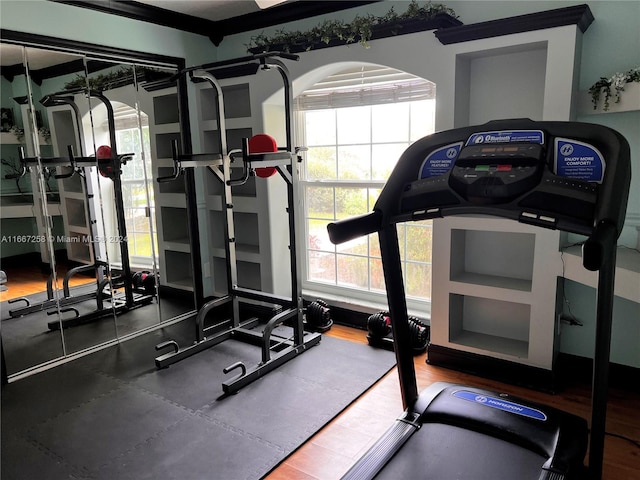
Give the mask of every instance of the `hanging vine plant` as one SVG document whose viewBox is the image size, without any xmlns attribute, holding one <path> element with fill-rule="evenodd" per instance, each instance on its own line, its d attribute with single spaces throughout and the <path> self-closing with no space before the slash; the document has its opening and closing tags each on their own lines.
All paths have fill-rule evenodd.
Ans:
<svg viewBox="0 0 640 480">
<path fill-rule="evenodd" d="M 370 40 L 431 29 L 461 25 L 453 9 L 442 4 L 430 2 L 424 5 L 419 5 L 416 0 L 412 0 L 409 4 L 406 11 L 398 14 L 393 7 L 385 14 L 381 16 L 375 16 L 371 14 L 358 15 L 349 23 L 339 20 L 325 20 L 315 27 L 306 31 L 286 31 L 282 29 L 278 30 L 272 35 L 260 34 L 252 37 L 250 43 L 246 45 L 248 51 L 252 53 L 258 53 L 266 51 L 282 51 L 295 53 L 339 45 L 358 43 L 368 49 Z"/>
<path fill-rule="evenodd" d="M 615 104 L 621 102 L 621 94 L 625 89 L 626 84 L 634 82 L 640 84 L 640 67 L 636 67 L 623 73 L 618 72 L 609 78 L 602 77 L 589 88 L 594 110 L 597 109 L 601 98 L 603 98 L 603 111 L 608 111 L 610 107 L 612 97 Z"/>
</svg>

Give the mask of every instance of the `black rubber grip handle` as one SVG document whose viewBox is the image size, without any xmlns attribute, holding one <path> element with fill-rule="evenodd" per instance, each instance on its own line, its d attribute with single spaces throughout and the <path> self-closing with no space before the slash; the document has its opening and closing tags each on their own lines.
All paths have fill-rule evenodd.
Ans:
<svg viewBox="0 0 640 480">
<path fill-rule="evenodd" d="M 340 244 L 353 239 L 379 231 L 381 229 L 382 215 L 380 211 L 376 211 L 342 220 L 328 224 L 327 228 L 330 240 L 334 244 Z"/>
<path fill-rule="evenodd" d="M 606 259 L 606 252 L 610 251 L 615 247 L 618 237 L 618 233 L 614 223 L 604 221 L 597 224 L 593 232 L 583 245 L 583 265 L 587 270 L 594 271 L 600 270 L 604 264 Z"/>
</svg>

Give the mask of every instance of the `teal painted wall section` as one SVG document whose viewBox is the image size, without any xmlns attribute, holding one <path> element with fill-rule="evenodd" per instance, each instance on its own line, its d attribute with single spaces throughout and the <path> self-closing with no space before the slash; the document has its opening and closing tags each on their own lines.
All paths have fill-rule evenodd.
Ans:
<svg viewBox="0 0 640 480">
<path fill-rule="evenodd" d="M 561 351 L 578 356 L 593 357 L 593 342 L 595 331 L 596 289 L 573 281 L 567 280 L 565 284 L 565 294 L 570 303 L 570 313 L 584 325 L 580 326 L 573 326 L 563 323 L 561 333 Z M 617 296 L 614 301 L 611 358 L 612 362 L 630 366 L 640 369 L 640 304 Z M 566 307 L 564 313 L 569 313 Z"/>
<path fill-rule="evenodd" d="M 19 75 L 14 78 L 12 82 L 9 82 L 4 76 L 0 77 L 1 84 L 0 88 L 2 93 L 0 100 L 2 108 L 10 108 L 13 112 L 14 123 L 17 125 L 22 126 L 22 116 L 20 106 L 14 101 L 14 97 L 18 97 L 26 95 L 26 81 L 24 75 Z"/>
</svg>

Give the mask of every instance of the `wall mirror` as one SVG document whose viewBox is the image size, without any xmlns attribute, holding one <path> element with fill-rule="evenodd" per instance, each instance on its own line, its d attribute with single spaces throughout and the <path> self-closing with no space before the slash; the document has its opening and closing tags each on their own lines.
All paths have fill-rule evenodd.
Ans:
<svg viewBox="0 0 640 480">
<path fill-rule="evenodd" d="M 2 337 L 7 373 L 12 374 L 64 356 L 65 351 L 62 333 L 56 326 L 59 321 L 59 311 L 55 256 L 49 238 L 59 231 L 46 218 L 47 207 L 52 207 L 51 215 L 59 214 L 57 188 L 50 172 L 38 161 L 41 149 L 46 155 L 49 141 L 40 111 L 34 109 L 32 83 L 29 77 L 27 50 L 24 46 L 0 44 L 0 55 L 2 66 L 2 129 L 1 154 L 2 158 L 1 181 L 1 225 L 3 240 L 0 248 L 3 270 L 8 276 L 4 291 L 0 292 L 2 303 Z M 36 68 L 46 68 L 48 60 L 34 61 Z"/>
<path fill-rule="evenodd" d="M 39 246 L 46 273 L 36 292 L 42 298 L 52 297 L 51 304 L 41 311 L 12 317 L 7 302 L 2 303 L 3 347 L 9 377 L 49 361 L 117 341 L 194 311 L 195 305 L 188 232 L 176 250 L 160 232 L 162 226 L 158 178 L 172 168 L 171 143 L 175 138 L 181 142 L 183 129 L 188 131 L 188 122 L 181 122 L 179 84 L 170 79 L 183 65 L 183 60 L 130 52 L 114 55 L 112 49 L 66 41 L 2 31 L 3 78 L 2 82 L 3 116 L 7 97 L 14 99 L 16 119 L 32 118 L 25 131 L 24 156 L 15 155 L 17 171 L 30 162 L 34 164 L 27 172 L 30 187 L 29 209 L 34 211 L 41 226 L 14 226 L 21 233 L 26 229 L 45 232 L 48 240 Z M 11 335 L 4 318 L 21 325 L 33 324 L 36 317 L 44 317 L 44 326 L 31 335 Z M 22 74 L 21 84 L 17 74 L 10 81 L 5 78 L 5 50 L 24 59 L 13 71 Z M 15 252 L 3 250 L 3 263 L 8 265 Z M 179 192 L 185 179 L 181 178 L 169 188 Z M 13 178 L 3 179 L 3 193 L 19 193 L 4 189 L 6 182 L 17 183 Z M 187 254 L 188 262 L 167 251 Z M 42 340 L 57 347 L 41 348 Z M 15 288 L 9 278 L 6 284 L 9 292 Z M 2 223 L 9 222 L 3 207 Z"/>
<path fill-rule="evenodd" d="M 104 235 L 104 217 L 101 207 L 99 177 L 93 142 L 93 134 L 90 121 L 92 109 L 88 78 L 90 63 L 85 55 L 67 55 L 45 72 L 32 75 L 35 108 L 41 108 L 51 132 L 52 156 L 48 157 L 42 154 L 41 163 L 55 166 L 60 215 L 58 220 L 64 235 L 57 236 L 54 245 L 57 263 L 63 266 L 58 283 L 58 292 L 62 292 L 60 300 L 60 321 L 67 354 L 79 351 L 117 339 L 113 308 L 110 301 L 109 264 Z M 46 55 L 46 50 L 35 48 L 27 48 L 27 56 Z"/>
</svg>

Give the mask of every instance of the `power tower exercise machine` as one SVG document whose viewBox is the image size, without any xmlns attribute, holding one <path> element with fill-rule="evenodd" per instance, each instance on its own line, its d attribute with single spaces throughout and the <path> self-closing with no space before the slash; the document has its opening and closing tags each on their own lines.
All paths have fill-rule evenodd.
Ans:
<svg viewBox="0 0 640 480">
<path fill-rule="evenodd" d="M 79 93 L 98 99 L 106 107 L 110 147 L 99 151 L 96 157 L 76 156 L 72 145 L 67 146 L 67 156 L 47 158 L 41 157 L 25 157 L 21 150 L 22 173 L 26 173 L 27 168 L 40 164 L 43 168 L 70 167 L 69 172 L 56 174 L 55 178 L 61 179 L 77 175 L 82 177 L 88 200 L 97 193 L 89 189 L 86 179 L 91 174 L 91 167 L 97 167 L 100 174 L 113 182 L 117 225 L 122 266 L 119 275 L 112 275 L 109 263 L 99 257 L 97 246 L 105 235 L 97 229 L 97 215 L 92 200 L 88 202 L 89 207 L 88 211 L 92 237 L 87 239 L 94 256 L 94 264 L 83 265 L 70 269 L 65 276 L 63 283 L 63 298 L 59 299 L 54 298 L 52 286 L 53 275 L 48 282 L 47 291 L 48 298 L 43 302 L 31 305 L 27 299 L 15 299 L 25 301 L 28 305 L 10 312 L 11 316 L 16 317 L 43 310 L 53 309 L 48 314 L 64 314 L 71 312 L 72 316 L 48 323 L 48 329 L 53 330 L 81 325 L 98 320 L 114 313 L 118 314 L 151 303 L 156 293 L 147 288 L 136 288 L 130 266 L 122 190 L 121 169 L 132 158 L 132 154 L 117 154 L 114 112 L 111 102 L 101 91 L 79 89 L 62 92 L 46 96 L 40 102 L 45 106 L 68 105 L 73 109 L 77 125 L 80 121 L 80 113 L 72 95 Z M 69 286 L 70 278 L 79 273 L 94 270 L 96 277 L 96 291 L 73 296 Z M 94 311 L 82 314 L 72 305 L 95 298 L 96 306 Z M 124 289 L 124 294 L 116 293 L 118 288 Z M 81 149 L 83 143 L 80 138 Z"/>
<path fill-rule="evenodd" d="M 495 121 L 479 126 L 460 128 L 437 133 L 417 141 L 402 154 L 371 213 L 328 225 L 330 239 L 336 244 L 378 231 L 397 358 L 397 366 L 405 411 L 388 431 L 344 476 L 349 479 L 380 478 L 486 479 L 505 478 L 524 480 L 600 479 L 602 474 L 617 239 L 623 226 L 631 178 L 630 153 L 627 141 L 618 133 L 604 126 L 573 122 L 537 122 L 521 119 Z M 504 394 L 462 385 L 437 382 L 418 394 L 410 340 L 408 317 L 395 224 L 416 220 L 431 219 L 461 214 L 477 214 L 504 217 L 528 224 L 588 236 L 583 247 L 583 266 L 598 273 L 596 327 L 588 468 L 582 466 L 589 436 L 586 421 L 574 415 Z"/>
<path fill-rule="evenodd" d="M 160 181 L 169 181 L 178 177 L 185 168 L 206 166 L 223 185 L 222 200 L 225 236 L 226 275 L 228 294 L 205 303 L 199 310 L 195 319 L 195 343 L 182 349 L 175 341 L 164 342 L 156 346 L 156 350 L 173 349 L 155 359 L 157 367 L 163 368 L 231 338 L 261 347 L 261 361 L 249 369 L 241 362 L 236 362 L 224 369 L 225 375 L 239 368 L 240 374 L 222 384 L 224 393 L 233 393 L 319 343 L 321 334 L 304 332 L 301 281 L 296 238 L 295 207 L 299 204 L 298 191 L 298 151 L 292 147 L 293 136 L 291 83 L 287 67 L 278 57 L 296 61 L 299 56 L 278 52 L 270 52 L 185 69 L 179 75 L 188 74 L 193 81 L 206 81 L 213 87 L 217 104 L 216 113 L 221 154 L 179 154 L 175 142 L 173 147 L 174 167 L 173 175 L 157 179 Z M 285 180 L 287 190 L 291 291 L 291 298 L 238 286 L 233 210 L 232 187 L 246 182 L 250 175 L 269 176 L 276 172 Z M 243 140 L 242 149 L 227 151 L 223 92 L 216 76 L 230 76 L 230 68 L 239 67 L 245 72 L 247 67 L 254 67 L 252 71 L 275 69 L 280 73 L 284 86 L 286 146 L 280 149 L 270 136 L 262 134 Z M 240 299 L 277 305 L 280 310 L 262 326 L 257 318 L 240 321 Z M 216 310 L 228 309 L 230 305 L 231 318 L 219 321 L 210 326 L 205 327 L 205 318 Z M 240 178 L 231 179 L 231 164 L 240 159 L 243 173 Z M 273 331 L 285 323 L 292 332 L 291 336 L 278 335 Z M 189 218 L 189 222 L 197 222 L 197 218 Z"/>
</svg>

